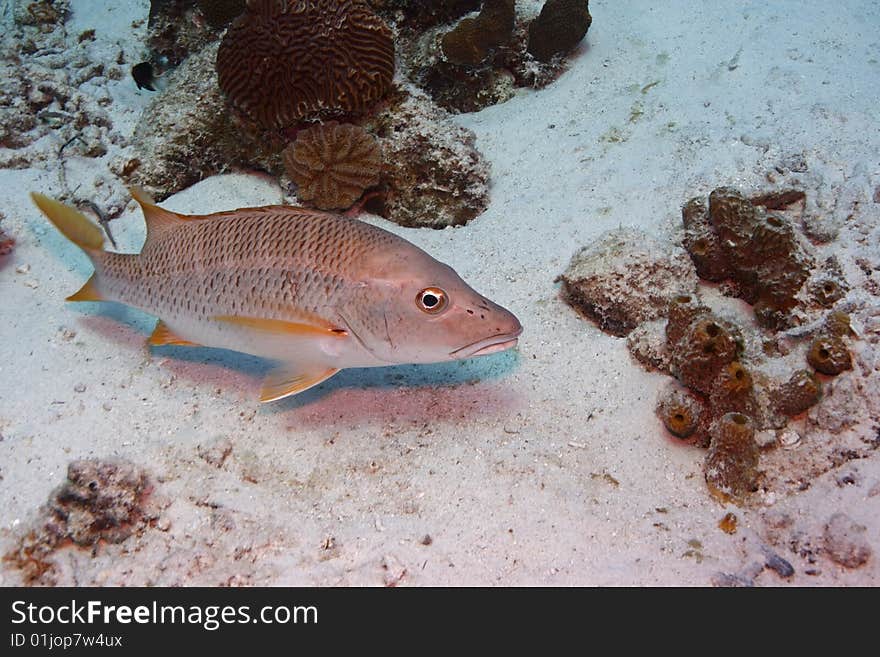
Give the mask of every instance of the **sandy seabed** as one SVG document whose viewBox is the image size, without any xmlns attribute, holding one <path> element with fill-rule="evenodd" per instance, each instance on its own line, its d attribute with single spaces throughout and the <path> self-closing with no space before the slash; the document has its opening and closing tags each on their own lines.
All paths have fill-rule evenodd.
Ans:
<svg viewBox="0 0 880 657">
<path fill-rule="evenodd" d="M 102 159 L 50 158 L 34 168 L 0 170 L 0 209 L 17 248 L 0 263 L 0 550 L 12 551 L 75 459 L 126 459 L 149 472 L 156 518 L 122 543 L 55 550 L 52 582 L 60 584 L 255 585 L 703 585 L 738 582 L 765 585 L 875 585 L 880 577 L 875 551 L 880 548 L 880 456 L 846 460 L 816 475 L 802 490 L 760 497 L 750 507 L 723 506 L 708 496 L 702 472 L 703 451 L 668 437 L 654 412 L 655 398 L 668 377 L 645 371 L 631 359 L 624 340 L 604 334 L 561 301 L 556 279 L 578 247 L 619 226 L 636 227 L 663 240 L 676 240 L 682 202 L 724 184 L 749 191 L 766 185 L 766 173 L 794 157 L 804 160 L 829 189 L 843 194 L 849 185 L 880 189 L 880 6 L 870 0 L 700 3 L 594 2 L 592 27 L 565 74 L 542 91 L 521 90 L 506 103 L 455 119 L 477 133 L 477 146 L 492 165 L 491 205 L 470 225 L 438 231 L 406 229 L 369 217 L 451 265 L 475 288 L 516 313 L 525 327 L 517 351 L 462 363 L 346 371 L 302 395 L 264 406 L 256 402 L 263 364 L 237 355 L 144 346 L 154 319 L 118 306 L 63 303 L 90 274 L 87 259 L 48 225 L 27 197 L 29 191 L 57 193 L 60 173 L 89 180 L 89 168 L 107 169 Z M 139 61 L 148 3 L 73 0 L 68 33 L 98 27 L 92 55 L 113 57 L 121 46 L 131 62 Z M 281 201 L 281 189 L 261 177 L 237 174 L 209 178 L 162 203 L 172 210 L 203 213 Z M 880 268 L 880 198 L 869 196 L 846 221 L 835 243 L 840 256 L 866 248 Z M 150 97 L 127 78 L 106 82 L 115 129 L 129 134 Z M 847 514 L 850 538 L 871 555 L 858 568 L 841 565 L 827 526 L 836 513 Z M 879 422 L 876 389 L 852 400 L 859 421 L 845 430 L 876 442 Z M 122 250 L 137 250 L 144 234 L 142 217 L 133 205 L 112 225 Z M 861 365 L 880 364 L 877 323 L 862 328 Z M 790 449 L 808 451 L 839 436 L 814 431 Z M 4 585 L 21 583 L 22 572 L 8 561 L 0 572 Z M 727 512 L 737 515 L 737 532 L 728 535 L 717 525 Z M 868 298 L 880 317 L 880 298 Z"/>
</svg>

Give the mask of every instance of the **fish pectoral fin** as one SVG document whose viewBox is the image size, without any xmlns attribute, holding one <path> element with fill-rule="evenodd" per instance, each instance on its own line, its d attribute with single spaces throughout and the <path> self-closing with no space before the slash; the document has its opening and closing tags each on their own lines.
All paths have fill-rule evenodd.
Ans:
<svg viewBox="0 0 880 657">
<path fill-rule="evenodd" d="M 174 345 L 177 346 L 201 346 L 196 343 L 184 339 L 173 333 L 163 321 L 159 320 L 156 325 L 154 330 L 147 342 L 149 345 L 156 346 Z"/>
<path fill-rule="evenodd" d="M 88 301 L 101 301 L 105 299 L 96 288 L 96 275 L 94 273 L 84 285 L 75 293 L 66 298 L 67 301 L 79 302 Z"/>
<path fill-rule="evenodd" d="M 238 316 L 214 316 L 214 320 L 241 327 L 248 328 L 276 335 L 307 336 L 323 337 L 328 336 L 346 337 L 348 333 L 345 329 L 337 327 L 316 317 L 308 316 L 304 314 L 301 322 L 294 321 Z"/>
<path fill-rule="evenodd" d="M 318 384 L 332 376 L 340 370 L 336 368 L 329 368 L 325 365 L 310 365 L 284 364 L 274 369 L 267 374 L 263 382 L 260 397 L 260 402 L 269 402 L 300 393 Z"/>
</svg>

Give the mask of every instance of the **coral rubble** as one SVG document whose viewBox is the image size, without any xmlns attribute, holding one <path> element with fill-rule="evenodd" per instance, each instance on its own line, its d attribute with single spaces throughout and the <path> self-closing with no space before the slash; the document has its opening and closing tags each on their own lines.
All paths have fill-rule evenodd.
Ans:
<svg viewBox="0 0 880 657">
<path fill-rule="evenodd" d="M 156 520 L 157 514 L 148 501 L 152 486 L 145 472 L 129 462 L 113 460 L 106 461 L 91 459 L 70 462 L 65 483 L 53 492 L 33 528 L 25 535 L 16 549 L 4 557 L 20 569 L 27 583 L 52 584 L 53 553 L 67 544 L 89 549 L 101 543 L 121 543 L 134 534 L 142 532 Z"/>
<path fill-rule="evenodd" d="M 283 153 L 286 170 L 297 186 L 297 197 L 301 200 L 310 202 L 320 209 L 344 209 L 349 207 L 369 188 L 377 184 L 382 166 L 382 154 L 378 141 L 361 127 L 333 122 L 329 122 L 300 132 L 295 143 L 287 148 Z"/>
<path fill-rule="evenodd" d="M 862 566 L 871 558 L 873 551 L 866 537 L 866 527 L 855 522 L 843 512 L 837 512 L 829 519 L 825 526 L 823 534 L 823 544 L 824 549 L 832 561 L 846 568 L 854 569 Z"/>
<path fill-rule="evenodd" d="M 63 146 L 66 153 L 94 158 L 103 156 L 107 151 L 107 142 L 121 140 L 120 136 L 112 132 L 113 124 L 105 107 L 112 101 L 103 84 L 115 69 L 108 64 L 93 61 L 89 55 L 90 41 L 86 39 L 74 41 L 68 38 L 65 23 L 68 12 L 68 2 L 46 2 L 16 3 L 13 23 L 0 42 L 0 167 L 21 168 L 57 158 Z"/>
</svg>

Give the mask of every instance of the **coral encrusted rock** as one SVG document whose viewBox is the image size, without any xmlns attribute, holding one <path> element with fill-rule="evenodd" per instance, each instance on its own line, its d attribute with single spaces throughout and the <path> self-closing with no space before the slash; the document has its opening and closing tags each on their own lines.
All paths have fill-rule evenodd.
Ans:
<svg viewBox="0 0 880 657">
<path fill-rule="evenodd" d="M 730 279 L 737 287 L 738 296 L 753 305 L 756 318 L 761 325 L 771 328 L 787 328 L 790 324 L 790 313 L 798 303 L 797 296 L 811 272 L 812 260 L 804 249 L 792 225 L 781 215 L 767 212 L 764 207 L 755 205 L 736 190 L 723 187 L 711 192 L 707 205 L 702 199 L 692 199 L 683 207 L 682 216 L 685 232 L 684 244 L 700 277 L 715 282 Z"/>
<path fill-rule="evenodd" d="M 403 226 L 440 228 L 465 224 L 483 212 L 488 205 L 488 188 L 489 166 L 475 146 L 475 136 L 473 132 L 452 122 L 448 113 L 439 107 L 423 92 L 409 86 L 396 90 L 383 110 L 364 126 L 380 139 L 384 160 L 381 184 L 384 194 L 384 206 L 380 212 L 385 217 Z"/>
<path fill-rule="evenodd" d="M 346 116 L 360 114 L 385 95 L 390 87 L 394 71 L 394 45 L 390 28 L 363 0 L 303 0 L 296 2 L 281 0 L 250 0 L 246 11 L 229 26 L 218 51 L 216 63 L 219 85 L 234 107 L 247 118 L 268 130 L 280 130 L 294 125 L 307 118 Z"/>
<path fill-rule="evenodd" d="M 562 282 L 562 296 L 569 304 L 596 322 L 602 330 L 617 336 L 625 336 L 643 322 L 657 318 L 666 313 L 670 298 L 678 291 L 687 293 L 696 288 L 697 280 L 694 269 L 679 250 L 665 245 L 636 229 L 624 228 L 604 233 L 593 243 L 576 252 L 567 269 L 559 278 Z"/>
<path fill-rule="evenodd" d="M 484 61 L 492 50 L 510 41 L 515 26 L 515 4 L 513 0 L 485 0 L 480 12 L 476 17 L 462 19 L 454 29 L 444 35 L 441 41 L 443 53 L 447 60 L 455 64 L 474 66 Z"/>
<path fill-rule="evenodd" d="M 538 16 L 529 26 L 528 52 L 540 61 L 547 62 L 557 55 L 563 55 L 573 50 L 586 34 L 592 22 L 587 0 L 547 0 Z"/>
<path fill-rule="evenodd" d="M 128 181 L 140 185 L 160 200 L 211 175 L 228 171 L 238 167 L 267 166 L 271 153 L 261 152 L 261 144 L 245 138 L 224 107 L 224 101 L 216 82 L 216 76 L 212 63 L 219 46 L 215 43 L 188 59 L 177 69 L 169 73 L 168 87 L 153 98 L 136 126 L 132 142 L 136 156 L 119 171 Z"/>
<path fill-rule="evenodd" d="M 227 25 L 245 10 L 246 0 L 197 0 L 197 4 L 209 25 L 216 28 L 221 28 Z"/>
<path fill-rule="evenodd" d="M 363 193 L 366 189 L 377 184 L 382 166 L 382 154 L 378 140 L 359 126 L 330 122 L 299 132 L 295 143 L 287 148 L 283 154 L 286 170 L 297 186 L 297 196 L 300 200 L 309 202 L 321 209 L 344 209 L 350 207 Z"/>
</svg>

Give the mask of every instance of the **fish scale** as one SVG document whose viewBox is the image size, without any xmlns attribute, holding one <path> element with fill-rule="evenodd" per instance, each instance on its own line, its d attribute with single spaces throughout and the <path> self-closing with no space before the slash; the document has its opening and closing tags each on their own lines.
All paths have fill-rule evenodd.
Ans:
<svg viewBox="0 0 880 657">
<path fill-rule="evenodd" d="M 405 240 L 380 228 L 349 218 L 288 206 L 248 208 L 208 215 L 180 215 L 159 207 L 141 191 L 133 190 L 147 223 L 147 238 L 140 255 L 106 253 L 101 230 L 76 210 L 39 194 L 31 194 L 35 203 L 66 237 L 82 248 L 95 264 L 95 274 L 69 301 L 116 301 L 140 308 L 161 318 L 149 340 L 150 345 L 193 345 L 225 348 L 275 360 L 280 364 L 266 376 L 260 398 L 266 402 L 304 391 L 346 367 L 368 367 L 402 363 L 428 363 L 487 354 L 513 347 L 522 329 L 515 316 L 474 291 L 452 269 Z"/>
<path fill-rule="evenodd" d="M 388 236 L 362 229 L 367 225 L 357 221 L 313 214 L 296 214 L 273 208 L 246 215 L 232 216 L 206 221 L 193 220 L 149 243 L 139 255 L 105 254 L 101 264 L 101 286 L 121 302 L 138 307 L 170 320 L 193 310 L 184 308 L 185 301 L 198 295 L 203 303 L 194 311 L 203 318 L 216 315 L 269 313 L 276 319 L 286 319 L 292 315 L 284 310 L 293 307 L 313 313 L 333 304 L 348 284 L 353 284 L 353 264 L 366 253 L 388 244 Z"/>
</svg>

